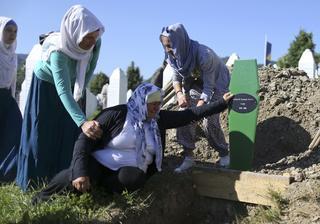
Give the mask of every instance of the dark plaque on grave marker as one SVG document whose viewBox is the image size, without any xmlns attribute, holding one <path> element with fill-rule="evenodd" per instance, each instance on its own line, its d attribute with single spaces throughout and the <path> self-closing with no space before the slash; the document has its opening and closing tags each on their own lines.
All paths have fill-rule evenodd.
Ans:
<svg viewBox="0 0 320 224">
<path fill-rule="evenodd" d="M 257 102 L 256 98 L 251 95 L 244 93 L 240 93 L 235 95 L 232 101 L 231 108 L 235 111 L 239 113 L 248 113 L 254 110 L 257 106 Z"/>
</svg>

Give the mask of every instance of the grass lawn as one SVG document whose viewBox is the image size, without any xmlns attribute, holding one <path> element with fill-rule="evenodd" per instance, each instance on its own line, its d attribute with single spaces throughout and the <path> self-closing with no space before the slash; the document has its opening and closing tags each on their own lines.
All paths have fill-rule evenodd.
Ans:
<svg viewBox="0 0 320 224">
<path fill-rule="evenodd" d="M 30 190 L 30 192 L 24 193 L 18 187 L 13 184 L 0 185 L 0 224 L 19 223 L 37 223 L 41 224 L 60 223 L 103 223 L 114 222 L 123 218 L 129 212 L 139 213 L 150 204 L 152 199 L 151 194 L 142 196 L 140 192 L 132 192 L 134 193 L 123 192 L 121 195 L 117 194 L 110 194 L 103 191 L 101 189 L 93 192 L 80 195 L 70 194 L 55 196 L 53 200 L 36 205 L 32 205 L 31 202 L 32 196 L 38 191 L 34 190 Z"/>
</svg>

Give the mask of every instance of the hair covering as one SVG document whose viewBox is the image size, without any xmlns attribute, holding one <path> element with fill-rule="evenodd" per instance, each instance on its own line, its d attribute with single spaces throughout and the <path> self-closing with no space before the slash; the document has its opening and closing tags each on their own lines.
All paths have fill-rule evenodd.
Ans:
<svg viewBox="0 0 320 224">
<path fill-rule="evenodd" d="M 129 99 L 127 104 L 129 120 L 134 128 L 136 135 L 136 141 L 137 161 L 138 167 L 146 172 L 145 161 L 147 152 L 146 151 L 146 144 L 144 126 L 144 122 L 147 118 L 147 99 L 149 95 L 155 92 L 161 92 L 161 103 L 163 94 L 161 89 L 153 84 L 147 83 L 143 83 L 136 88 L 132 95 Z M 153 139 L 156 144 L 154 144 L 158 147 L 156 150 L 156 166 L 159 172 L 161 170 L 162 156 L 162 147 L 160 135 L 159 130 L 157 123 L 156 118 L 150 120 L 150 133 L 153 133 Z"/>
<path fill-rule="evenodd" d="M 149 103 L 158 102 L 162 102 L 162 93 L 160 91 L 156 91 L 152 93 L 151 93 L 148 95 L 147 96 L 146 102 Z"/>
<path fill-rule="evenodd" d="M 98 39 L 100 38 L 105 31 L 104 27 L 94 14 L 84 7 L 80 5 L 75 5 L 70 8 L 66 13 L 63 18 L 61 23 L 60 32 L 56 32 L 49 35 L 46 39 L 43 44 L 42 60 L 48 60 L 50 56 L 51 52 L 56 50 L 61 51 L 73 59 L 78 60 L 77 67 L 77 72 L 76 81 L 74 89 L 74 97 L 76 100 L 80 99 L 84 85 L 86 69 L 90 59 L 92 52 L 92 48 L 88 50 L 80 49 L 79 44 L 85 36 L 89 33 L 99 30 L 100 31 Z"/>
<path fill-rule="evenodd" d="M 5 27 L 9 24 L 9 25 L 13 25 L 17 26 L 15 22 L 10 18 L 4 17 L 0 17 L 0 88 L 11 88 L 12 94 L 14 97 L 15 91 L 16 74 L 17 68 L 17 56 L 15 52 L 17 44 L 17 43 L 16 39 L 12 44 L 9 45 L 3 42 L 3 35 Z"/>
<path fill-rule="evenodd" d="M 185 77 L 189 76 L 194 68 L 196 63 L 196 59 L 199 43 L 189 38 L 187 31 L 181 23 L 177 23 L 163 28 L 160 37 L 160 41 L 162 36 L 168 37 L 171 43 L 171 47 L 173 50 L 175 57 L 174 59 L 171 55 L 166 53 L 167 62 L 181 75 Z"/>
</svg>

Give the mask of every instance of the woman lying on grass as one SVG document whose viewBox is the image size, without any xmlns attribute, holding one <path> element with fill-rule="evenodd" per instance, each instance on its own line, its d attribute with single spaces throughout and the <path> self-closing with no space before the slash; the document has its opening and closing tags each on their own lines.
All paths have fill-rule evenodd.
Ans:
<svg viewBox="0 0 320 224">
<path fill-rule="evenodd" d="M 227 108 L 228 103 L 233 96 L 231 93 L 227 93 L 220 99 L 212 103 L 182 111 L 178 111 L 160 110 L 162 102 L 162 92 L 160 88 L 148 83 L 144 83 L 137 87 L 127 104 L 119 105 L 105 109 L 99 113 L 95 119 L 100 125 L 103 131 L 103 136 L 95 140 L 88 138 L 85 134 L 81 134 L 75 144 L 72 162 L 70 168 L 62 171 L 53 178 L 46 188 L 36 195 L 33 199 L 34 203 L 41 201 L 48 200 L 53 194 L 65 191 L 78 192 L 86 192 L 95 186 L 100 186 L 111 192 L 121 192 L 125 190 L 133 191 L 143 186 L 148 178 L 161 169 L 163 154 L 163 150 L 165 146 L 165 130 L 186 125 L 191 122 L 199 120 L 204 117 L 220 112 Z"/>
</svg>

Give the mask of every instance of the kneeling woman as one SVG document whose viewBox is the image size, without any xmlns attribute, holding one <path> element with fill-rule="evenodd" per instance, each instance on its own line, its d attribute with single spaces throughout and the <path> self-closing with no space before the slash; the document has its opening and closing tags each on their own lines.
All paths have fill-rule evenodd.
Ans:
<svg viewBox="0 0 320 224">
<path fill-rule="evenodd" d="M 219 101 L 205 105 L 188 109 L 183 111 L 176 111 L 160 110 L 162 99 L 162 93 L 161 89 L 151 84 L 145 83 L 137 87 L 133 94 L 126 105 L 120 105 L 105 109 L 94 119 L 101 124 L 103 131 L 103 136 L 97 140 L 92 140 L 82 133 L 79 137 L 75 144 L 73 157 L 70 168 L 62 171 L 54 177 L 47 187 L 34 198 L 35 202 L 49 199 L 52 194 L 61 192 L 65 190 L 84 192 L 88 191 L 93 186 L 101 186 L 112 192 L 120 192 L 125 189 L 132 191 L 142 187 L 147 179 L 157 171 L 161 171 L 161 167 L 165 142 L 165 130 L 186 125 L 191 122 L 224 110 L 233 94 L 227 93 Z"/>
</svg>

